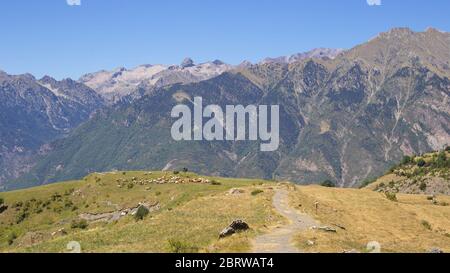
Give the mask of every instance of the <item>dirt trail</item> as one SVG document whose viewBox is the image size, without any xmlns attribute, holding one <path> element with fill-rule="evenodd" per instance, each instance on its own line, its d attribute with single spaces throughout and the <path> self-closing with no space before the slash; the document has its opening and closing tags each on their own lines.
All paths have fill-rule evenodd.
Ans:
<svg viewBox="0 0 450 273">
<path fill-rule="evenodd" d="M 298 232 L 318 225 L 314 219 L 305 214 L 301 214 L 289 205 L 289 197 L 288 190 L 284 189 L 277 189 L 273 198 L 273 205 L 277 212 L 288 219 L 289 223 L 285 225 L 275 228 L 268 233 L 259 236 L 255 239 L 253 247 L 253 252 L 258 253 L 291 253 L 302 252 L 292 244 L 292 237 Z"/>
</svg>

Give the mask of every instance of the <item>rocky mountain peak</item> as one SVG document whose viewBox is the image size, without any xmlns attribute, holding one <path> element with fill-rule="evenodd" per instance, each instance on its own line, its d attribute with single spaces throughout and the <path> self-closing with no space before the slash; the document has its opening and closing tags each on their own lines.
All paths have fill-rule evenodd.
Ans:
<svg viewBox="0 0 450 273">
<path fill-rule="evenodd" d="M 193 60 L 190 58 L 188 57 L 186 58 L 182 61 L 181 66 L 183 68 L 193 67 L 195 65 Z"/>
<path fill-rule="evenodd" d="M 286 56 L 282 56 L 274 58 L 267 58 L 262 61 L 261 64 L 270 63 L 282 63 L 287 64 L 292 63 L 311 58 L 316 59 L 334 59 L 341 53 L 345 51 L 343 49 L 321 48 L 316 48 L 309 51 Z"/>
<path fill-rule="evenodd" d="M 226 64 L 222 61 L 217 59 L 212 62 L 214 65 L 221 65 Z"/>
<path fill-rule="evenodd" d="M 53 85 L 57 83 L 57 81 L 53 78 L 47 75 L 46 75 L 40 79 L 39 82 L 43 84 L 49 84 Z"/>
</svg>

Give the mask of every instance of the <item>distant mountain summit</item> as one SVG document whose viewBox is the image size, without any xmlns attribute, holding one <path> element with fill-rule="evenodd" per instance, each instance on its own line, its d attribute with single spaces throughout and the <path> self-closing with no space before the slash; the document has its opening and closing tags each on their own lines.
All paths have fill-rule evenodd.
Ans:
<svg viewBox="0 0 450 273">
<path fill-rule="evenodd" d="M 111 103 L 118 101 L 124 97 L 132 94 L 136 92 L 141 88 L 160 87 L 172 84 L 179 83 L 186 84 L 206 80 L 219 75 L 233 68 L 233 66 L 219 61 L 208 62 L 199 64 L 195 64 L 192 59 L 187 58 L 179 65 L 142 65 L 130 70 L 123 68 L 116 69 L 111 71 L 100 71 L 82 76 L 79 81 L 95 90 L 108 101 Z"/>
<path fill-rule="evenodd" d="M 223 73 L 239 67 L 253 65 L 249 62 L 245 62 L 237 66 L 227 64 L 219 60 L 197 64 L 191 58 L 187 57 L 182 61 L 180 65 L 142 65 L 129 70 L 122 67 L 109 71 L 104 70 L 84 75 L 78 80 L 82 83 L 97 91 L 100 95 L 110 103 L 114 103 L 128 96 L 135 98 L 140 96 L 139 91 L 143 89 L 156 88 L 178 83 L 185 84 L 198 82 L 213 78 Z M 289 56 L 274 58 L 267 58 L 260 63 L 282 63 L 286 64 L 310 58 L 328 59 L 332 59 L 344 51 L 340 49 L 333 49 L 319 48 L 304 53 L 300 53 Z"/>
<path fill-rule="evenodd" d="M 181 64 L 181 67 L 184 68 L 193 67 L 194 65 L 194 61 L 190 58 L 185 58 Z"/>
<path fill-rule="evenodd" d="M 341 53 L 345 51 L 342 49 L 319 48 L 318 48 L 302 53 L 299 53 L 287 56 L 283 56 L 275 58 L 267 58 L 262 61 L 261 64 L 270 63 L 282 63 L 287 64 L 311 58 L 318 59 L 328 59 L 326 58 L 333 59 L 335 58 Z"/>
</svg>

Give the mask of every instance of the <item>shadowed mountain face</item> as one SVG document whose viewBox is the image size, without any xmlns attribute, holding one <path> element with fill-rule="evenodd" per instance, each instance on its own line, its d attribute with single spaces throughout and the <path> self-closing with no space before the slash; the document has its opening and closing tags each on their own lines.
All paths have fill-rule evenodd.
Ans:
<svg viewBox="0 0 450 273">
<path fill-rule="evenodd" d="M 273 62 L 242 66 L 209 80 L 184 85 L 180 84 L 149 91 L 142 97 L 130 103 L 121 103 L 102 111 L 77 129 L 67 138 L 54 142 L 40 158 L 37 165 L 26 175 L 8 184 L 8 188 L 22 187 L 68 179 L 79 178 L 92 171 L 106 171 L 116 169 L 175 169 L 186 167 L 193 171 L 212 175 L 285 179 L 301 183 L 313 183 L 328 179 L 336 181 L 342 186 L 358 186 L 363 180 L 380 175 L 405 154 L 418 153 L 439 149 L 450 143 L 450 35 L 432 29 L 418 34 L 407 29 L 393 29 L 364 44 L 342 53 L 335 58 L 307 59 L 293 63 Z M 266 104 L 280 104 L 280 148 L 275 152 L 259 152 L 259 142 L 240 141 L 236 142 L 217 141 L 177 142 L 171 139 L 170 129 L 174 120 L 170 116 L 171 108 L 182 101 L 187 105 L 196 96 L 202 96 L 205 104 L 231 105 Z"/>
<path fill-rule="evenodd" d="M 37 80 L 31 75 L 12 76 L 0 71 L 0 170 L 0 184 L 8 179 L 16 177 L 29 169 L 32 165 L 32 159 L 35 153 L 42 152 L 46 149 L 45 144 L 67 134 L 69 130 L 77 126 L 88 118 L 92 112 L 103 105 L 103 100 L 91 89 L 79 83 L 68 79 L 59 82 L 49 77 Z"/>
</svg>

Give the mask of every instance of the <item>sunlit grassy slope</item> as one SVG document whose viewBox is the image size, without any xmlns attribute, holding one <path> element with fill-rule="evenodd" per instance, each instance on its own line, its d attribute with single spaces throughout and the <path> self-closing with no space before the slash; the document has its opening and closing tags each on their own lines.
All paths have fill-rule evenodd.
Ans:
<svg viewBox="0 0 450 273">
<path fill-rule="evenodd" d="M 195 178 L 199 176 L 191 173 L 183 173 L 175 175 L 170 172 L 113 172 L 115 173 L 92 174 L 81 181 L 66 182 L 0 194 L 9 208 L 0 215 L 0 251 L 9 252 L 65 252 L 68 241 L 80 242 L 83 252 L 166 252 L 181 251 L 198 252 L 247 251 L 250 247 L 250 239 L 266 225 L 270 225 L 280 219 L 271 208 L 272 182 L 256 180 L 216 178 L 208 178 L 212 183 L 157 184 L 140 182 L 165 177 Z M 90 223 L 86 228 L 73 227 L 72 222 L 77 220 L 80 213 L 104 213 L 137 206 L 139 202 L 154 203 L 159 202 L 160 209 L 152 212 L 140 222 L 130 215 L 124 216 L 119 221 Z M 250 225 L 251 230 L 225 239 L 218 240 L 218 233 L 233 220 L 238 218 L 243 219 Z M 227 192 L 232 188 L 243 188 L 243 194 L 232 195 Z M 262 189 L 262 193 L 252 196 L 252 192 L 257 189 Z M 57 232 L 63 228 L 65 232 Z"/>
<path fill-rule="evenodd" d="M 208 178 L 208 183 L 176 183 L 163 184 L 151 183 L 154 179 L 178 177 L 184 181 L 200 177 L 194 173 L 151 172 L 114 172 L 91 174 L 83 180 L 54 184 L 12 192 L 0 193 L 0 197 L 8 207 L 0 216 L 0 252 L 67 252 L 67 244 L 72 241 L 79 242 L 83 252 L 251 252 L 252 240 L 259 234 L 270 232 L 286 222 L 272 207 L 272 196 L 278 186 L 274 182 L 258 180 L 204 177 L 203 182 Z M 337 232 L 327 232 L 316 228 L 296 233 L 294 242 L 301 252 L 333 252 L 354 251 L 365 252 L 367 244 L 372 241 L 380 242 L 382 252 L 427 252 L 434 247 L 450 253 L 450 196 L 442 195 L 435 196 L 394 193 L 389 200 L 384 192 L 377 192 L 370 188 L 358 189 L 345 189 L 316 186 L 296 186 L 290 185 L 290 203 L 292 207 L 313 217 L 323 226 L 335 228 Z M 159 204 L 158 210 L 152 211 L 142 220 L 137 220 L 131 215 L 124 216 L 118 220 L 109 222 L 87 222 L 87 226 L 79 222 L 79 215 L 85 213 L 96 214 L 116 211 L 136 207 L 139 203 Z M 244 219 L 252 229 L 224 239 L 218 239 L 219 232 L 236 218 Z M 239 194 L 229 194 L 232 187 L 244 190 Z"/>
<path fill-rule="evenodd" d="M 446 252 L 450 252 L 450 206 L 437 205 L 428 200 L 426 195 L 418 195 L 396 194 L 397 201 L 388 200 L 384 194 L 366 189 L 347 189 L 327 188 L 316 186 L 309 186 L 305 187 L 297 187 L 295 191 L 291 191 L 291 205 L 311 215 L 323 225 L 335 228 L 337 233 L 318 230 L 310 230 L 298 234 L 296 238 L 297 245 L 306 252 L 340 252 L 354 250 L 361 252 L 367 251 L 366 245 L 373 240 L 380 243 L 382 252 L 426 252 L 436 247 Z M 441 195 L 436 197 L 439 203 L 450 203 L 450 197 Z"/>
</svg>

